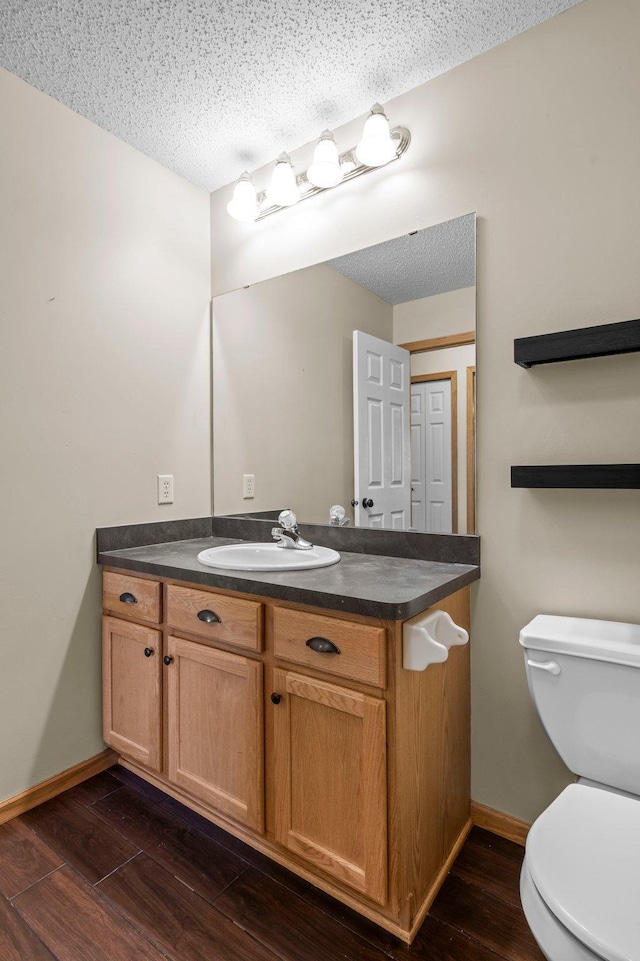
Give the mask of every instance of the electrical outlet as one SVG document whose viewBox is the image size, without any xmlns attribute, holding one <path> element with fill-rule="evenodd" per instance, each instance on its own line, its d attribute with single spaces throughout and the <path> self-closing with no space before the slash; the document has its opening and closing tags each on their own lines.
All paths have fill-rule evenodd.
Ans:
<svg viewBox="0 0 640 961">
<path fill-rule="evenodd" d="M 243 474 L 243 499 L 251 499 L 255 497 L 255 475 L 251 474 Z"/>
<path fill-rule="evenodd" d="M 174 500 L 174 480 L 173 475 L 157 475 L 158 499 L 158 504 L 171 504 Z"/>
</svg>

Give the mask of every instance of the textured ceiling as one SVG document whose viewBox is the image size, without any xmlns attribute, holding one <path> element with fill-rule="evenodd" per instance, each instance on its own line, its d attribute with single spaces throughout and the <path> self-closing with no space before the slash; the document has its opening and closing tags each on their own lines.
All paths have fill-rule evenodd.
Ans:
<svg viewBox="0 0 640 961">
<path fill-rule="evenodd" d="M 374 101 L 384 102 L 582 1 L 579 0 L 301 0 L 56 0 L 4 0 L 0 5 L 0 64 L 12 72 L 200 186 L 212 190 L 237 178 L 244 168 L 252 170 L 317 137 L 324 127 L 335 127 L 365 113 Z"/>
<path fill-rule="evenodd" d="M 326 262 L 359 285 L 368 289 L 392 305 L 468 287 L 475 285 L 475 214 L 470 214 L 456 219 L 384 242 Z"/>
</svg>

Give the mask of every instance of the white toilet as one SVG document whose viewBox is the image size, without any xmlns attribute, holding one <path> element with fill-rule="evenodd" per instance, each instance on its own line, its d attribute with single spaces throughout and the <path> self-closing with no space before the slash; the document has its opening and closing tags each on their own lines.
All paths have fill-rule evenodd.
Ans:
<svg viewBox="0 0 640 961">
<path fill-rule="evenodd" d="M 578 782 L 567 787 L 536 821 L 529 832 L 520 883 L 522 904 L 527 921 L 545 957 L 551 961 L 640 961 L 640 625 L 545 615 L 538 615 L 521 632 L 529 688 L 544 728 L 567 767 L 578 776 Z"/>
</svg>

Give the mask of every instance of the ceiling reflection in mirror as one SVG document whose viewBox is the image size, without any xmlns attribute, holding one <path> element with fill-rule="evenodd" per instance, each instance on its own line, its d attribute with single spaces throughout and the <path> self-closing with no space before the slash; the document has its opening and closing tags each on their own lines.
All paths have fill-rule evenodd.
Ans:
<svg viewBox="0 0 640 961">
<path fill-rule="evenodd" d="M 276 517 L 285 506 L 294 510 L 300 523 L 333 523 L 436 533 L 475 533 L 475 283 L 476 241 L 475 214 L 468 215 L 213 298 L 213 391 L 214 513 Z M 332 506 L 341 505 L 346 513 L 329 519 Z"/>
</svg>

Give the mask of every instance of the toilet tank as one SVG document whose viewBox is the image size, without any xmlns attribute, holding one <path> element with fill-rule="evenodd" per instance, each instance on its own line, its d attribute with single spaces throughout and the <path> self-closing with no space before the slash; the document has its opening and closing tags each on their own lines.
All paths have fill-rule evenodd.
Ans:
<svg viewBox="0 0 640 961">
<path fill-rule="evenodd" d="M 520 643 L 523 647 L 529 689 L 543 726 L 557 751 L 569 769 L 577 775 L 640 796 L 640 625 L 549 615 L 538 615 L 520 632 Z"/>
</svg>

